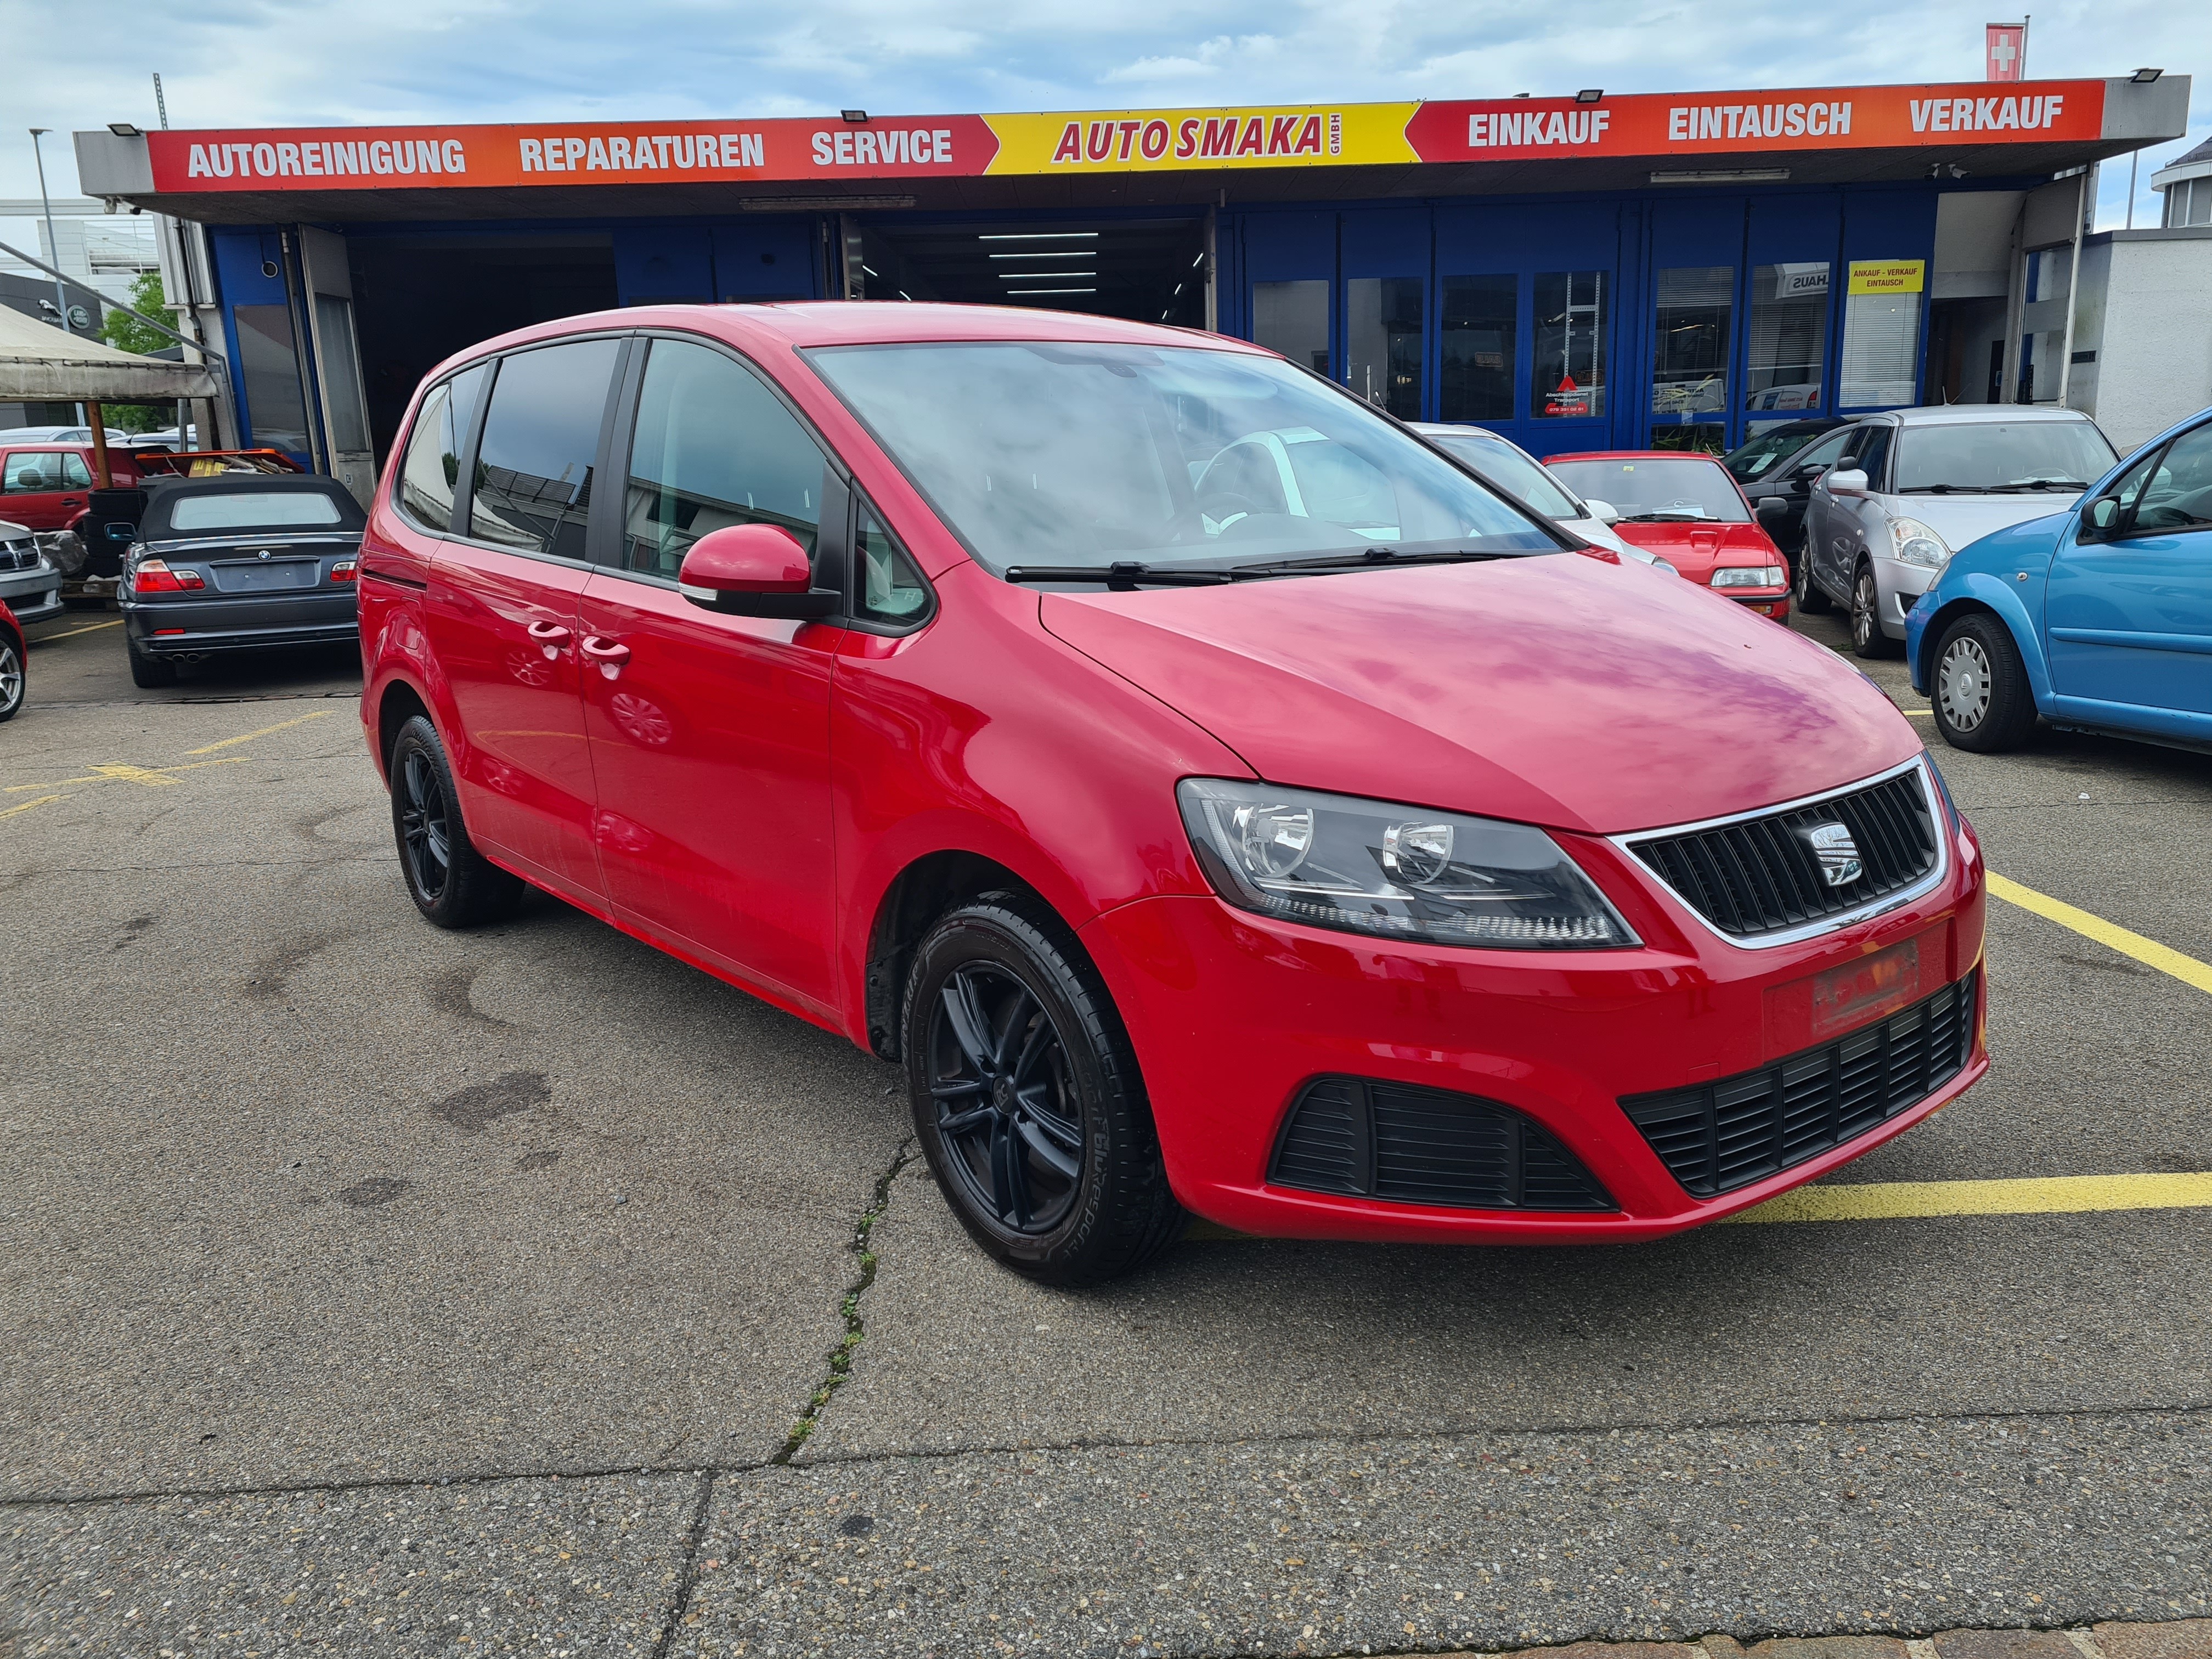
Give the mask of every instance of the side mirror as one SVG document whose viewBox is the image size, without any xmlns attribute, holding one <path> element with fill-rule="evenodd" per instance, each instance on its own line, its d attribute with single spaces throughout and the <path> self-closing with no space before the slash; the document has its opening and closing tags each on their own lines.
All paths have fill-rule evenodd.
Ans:
<svg viewBox="0 0 2212 1659">
<path fill-rule="evenodd" d="M 2110 534 L 2117 526 L 2120 514 L 2120 505 L 2116 498 L 2106 495 L 2093 502 L 2083 514 L 2084 529 L 2100 536 Z"/>
<path fill-rule="evenodd" d="M 1834 470 L 1828 473 L 1825 482 L 1831 495 L 1865 495 L 1869 488 L 1869 476 L 1863 471 L 1853 468 L 1849 470 Z"/>
<path fill-rule="evenodd" d="M 678 574 L 678 592 L 691 603 L 726 614 L 781 619 L 805 619 L 833 615 L 842 607 L 842 593 L 812 589 L 810 562 L 805 549 L 788 530 L 769 524 L 748 524 L 723 527 L 702 538 L 686 552 Z"/>
<path fill-rule="evenodd" d="M 1600 522 L 1609 526 L 1617 523 L 1621 516 L 1618 510 L 1609 502 L 1596 499 L 1587 499 L 1584 503 L 1591 517 Z"/>
<path fill-rule="evenodd" d="M 1761 520 L 1773 520 L 1786 517 L 1790 505 L 1785 498 L 1770 495 L 1760 498 L 1756 504 L 1755 512 Z"/>
</svg>

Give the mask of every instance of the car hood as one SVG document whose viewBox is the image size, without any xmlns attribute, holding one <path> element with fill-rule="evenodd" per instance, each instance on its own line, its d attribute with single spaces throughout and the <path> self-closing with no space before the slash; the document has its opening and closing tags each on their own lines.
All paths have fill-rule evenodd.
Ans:
<svg viewBox="0 0 2212 1659">
<path fill-rule="evenodd" d="M 1758 525 L 1747 523 L 1677 521 L 1620 522 L 1613 527 L 1621 537 L 1668 561 L 1684 576 L 1697 583 L 1707 583 L 1715 567 L 1720 563 L 1740 564 L 1765 561 L 1782 562 L 1771 541 Z"/>
<path fill-rule="evenodd" d="M 2052 492 L 2027 495 L 1885 495 L 1873 498 L 1891 518 L 1913 518 L 1934 530 L 1954 552 L 1982 538 L 2008 527 L 2066 511 L 2080 498 L 2080 493 Z"/>
<path fill-rule="evenodd" d="M 1271 580 L 1224 587 L 1040 594 L 1040 619 L 1053 635 L 1188 716 L 1272 781 L 1477 813 L 1582 832 L 1616 833 L 1716 817 L 1815 793 L 1875 774 L 1920 751 L 1921 740 L 1885 696 L 1835 653 L 1710 592 L 1650 568 L 1564 555 Z"/>
<path fill-rule="evenodd" d="M 15 521 L 0 520 L 0 540 L 14 540 L 33 536 L 34 532 L 27 526 Z"/>
</svg>

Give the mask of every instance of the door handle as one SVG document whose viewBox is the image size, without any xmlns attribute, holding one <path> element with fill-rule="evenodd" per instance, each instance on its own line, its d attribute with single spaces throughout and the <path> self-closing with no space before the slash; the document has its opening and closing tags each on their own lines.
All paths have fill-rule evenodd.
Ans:
<svg viewBox="0 0 2212 1659">
<path fill-rule="evenodd" d="M 630 658 L 630 649 L 620 641 L 594 635 L 586 635 L 580 647 L 586 659 L 596 664 L 607 679 L 616 678 Z"/>
<path fill-rule="evenodd" d="M 531 641 L 542 647 L 548 660 L 555 659 L 573 638 L 572 630 L 559 624 L 543 621 L 529 623 L 526 631 Z"/>
</svg>

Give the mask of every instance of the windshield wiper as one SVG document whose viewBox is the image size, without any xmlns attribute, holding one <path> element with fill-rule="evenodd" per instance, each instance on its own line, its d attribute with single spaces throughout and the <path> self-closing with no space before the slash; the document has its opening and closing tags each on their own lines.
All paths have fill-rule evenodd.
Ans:
<svg viewBox="0 0 2212 1659">
<path fill-rule="evenodd" d="M 2079 491 L 2087 488 L 2085 481 L 2051 477 L 2039 477 L 2013 481 L 2006 483 L 1986 486 L 1981 493 L 1997 494 L 2063 489 Z"/>
<path fill-rule="evenodd" d="M 1627 522 L 1719 522 L 1703 514 L 1663 512 L 1624 514 L 1620 521 Z"/>
<path fill-rule="evenodd" d="M 1981 488 L 1949 483 L 1935 483 L 1902 487 L 1895 493 L 1903 494 L 1929 493 L 1935 494 L 1969 494 L 1984 493 Z"/>
<path fill-rule="evenodd" d="M 1013 566 L 1003 574 L 1009 583 L 1046 582 L 1097 582 L 1116 590 L 1129 590 L 1141 586 L 1183 586 L 1224 585 L 1236 579 L 1229 571 L 1218 568 L 1155 568 L 1139 562 L 1120 562 L 1103 566 Z"/>
<path fill-rule="evenodd" d="M 1352 556 L 1335 556 L 1302 559 L 1287 559 L 1231 566 L 1227 574 L 1233 580 L 1288 574 L 1342 572 L 1383 566 L 1484 562 L 1514 556 L 1455 549 L 1407 554 L 1389 547 L 1375 547 Z"/>
</svg>

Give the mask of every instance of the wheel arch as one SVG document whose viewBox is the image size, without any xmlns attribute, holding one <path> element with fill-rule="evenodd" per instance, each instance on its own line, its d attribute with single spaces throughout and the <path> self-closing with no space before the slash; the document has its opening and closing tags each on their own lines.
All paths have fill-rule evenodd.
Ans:
<svg viewBox="0 0 2212 1659">
<path fill-rule="evenodd" d="M 1926 686 L 1933 696 L 1937 655 L 1945 634 L 1963 616 L 1978 613 L 1994 616 L 2003 624 L 2023 664 L 2039 711 L 2048 715 L 2053 690 L 2037 631 L 2021 601 L 2003 586 L 1972 577 L 1965 591 L 1944 601 L 1923 628 L 1920 636 L 1920 658 L 1911 665 L 1916 683 Z"/>
<path fill-rule="evenodd" d="M 377 702 L 375 762 L 380 775 L 389 781 L 389 757 L 399 731 L 408 720 L 418 714 L 437 724 L 434 714 L 422 691 L 404 678 L 393 677 L 381 690 Z"/>
</svg>

